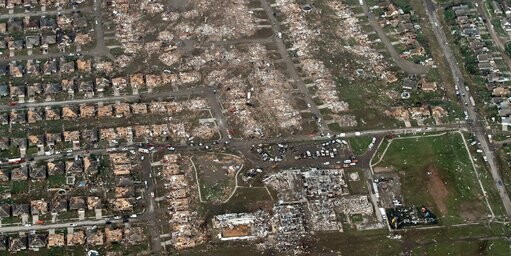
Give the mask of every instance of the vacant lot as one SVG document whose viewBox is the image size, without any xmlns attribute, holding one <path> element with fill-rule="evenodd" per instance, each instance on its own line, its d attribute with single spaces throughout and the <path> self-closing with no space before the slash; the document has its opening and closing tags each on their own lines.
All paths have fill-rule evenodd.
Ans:
<svg viewBox="0 0 511 256">
<path fill-rule="evenodd" d="M 361 137 L 350 137 L 348 140 L 353 153 L 353 154 L 357 155 L 361 155 L 365 153 L 368 149 L 369 144 L 372 142 L 372 137 L 363 136 Z"/>
<path fill-rule="evenodd" d="M 467 220 L 474 221 L 486 215 L 487 211 L 482 193 L 460 134 L 445 134 L 436 136 L 397 139 L 393 140 L 379 166 L 384 167 L 392 167 L 400 175 L 403 187 L 403 198 L 406 205 L 426 206 L 430 208 L 438 215 L 441 222 L 446 223 L 458 223 Z"/>
</svg>

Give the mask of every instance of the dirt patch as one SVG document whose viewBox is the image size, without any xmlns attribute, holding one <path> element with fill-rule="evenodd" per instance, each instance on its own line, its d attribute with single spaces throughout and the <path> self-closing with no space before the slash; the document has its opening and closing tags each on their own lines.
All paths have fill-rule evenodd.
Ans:
<svg viewBox="0 0 511 256">
<path fill-rule="evenodd" d="M 484 211 L 485 206 L 484 205 L 481 201 L 472 201 L 470 202 L 465 202 L 460 205 L 460 211 L 459 209 L 460 215 L 461 217 L 468 221 L 473 221 L 477 220 L 481 218 Z"/>
<path fill-rule="evenodd" d="M 429 193 L 432 197 L 440 213 L 444 215 L 447 213 L 447 209 L 446 200 L 449 193 L 445 184 L 440 176 L 438 169 L 434 166 L 430 165 L 425 170 L 427 173 L 428 181 L 427 185 L 427 189 Z"/>
<path fill-rule="evenodd" d="M 392 172 L 393 170 L 393 168 L 391 167 L 374 167 L 373 169 L 374 173 L 379 173 Z"/>
</svg>

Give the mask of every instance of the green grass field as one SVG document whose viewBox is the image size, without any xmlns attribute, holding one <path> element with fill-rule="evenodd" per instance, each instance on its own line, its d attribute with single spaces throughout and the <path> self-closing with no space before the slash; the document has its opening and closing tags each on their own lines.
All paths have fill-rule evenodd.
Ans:
<svg viewBox="0 0 511 256">
<path fill-rule="evenodd" d="M 409 230 L 398 233 L 402 236 L 400 240 L 388 239 L 388 231 L 382 230 L 355 231 L 348 228 L 344 233 L 317 233 L 316 236 L 318 240 L 313 246 L 313 252 L 309 255 L 326 255 L 321 253 L 333 251 L 337 254 L 325 254 L 328 255 L 366 255 L 370 256 L 377 255 L 439 255 L 465 255 L 469 256 L 486 255 L 494 255 L 499 256 L 510 255 L 511 251 L 511 242 L 507 241 L 505 237 L 509 235 L 509 226 L 505 226 L 500 224 L 494 224 L 489 226 L 479 224 L 459 227 L 440 227 L 435 229 L 419 230 Z"/>
<path fill-rule="evenodd" d="M 353 154 L 357 155 L 361 155 L 365 153 L 368 149 L 369 144 L 372 142 L 372 137 L 362 136 L 360 137 L 352 137 L 348 138 L 349 143 L 353 152 Z"/>
<path fill-rule="evenodd" d="M 486 215 L 487 211 L 479 184 L 462 140 L 461 135 L 457 134 L 447 134 L 442 136 L 398 139 L 393 140 L 379 166 L 386 167 L 393 167 L 400 175 L 403 187 L 403 197 L 405 204 L 430 207 L 440 218 L 440 222 L 447 224 L 462 223 L 466 219 L 475 220 Z"/>
</svg>

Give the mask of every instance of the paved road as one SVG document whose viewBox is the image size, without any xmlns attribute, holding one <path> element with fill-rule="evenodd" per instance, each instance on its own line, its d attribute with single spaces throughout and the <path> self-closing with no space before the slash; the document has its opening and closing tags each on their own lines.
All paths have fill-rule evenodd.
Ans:
<svg viewBox="0 0 511 256">
<path fill-rule="evenodd" d="M 323 120 L 322 116 L 317 106 L 313 100 L 305 84 L 298 73 L 296 68 L 282 39 L 275 36 L 274 40 L 281 56 L 286 65 L 287 71 L 302 94 L 306 103 L 308 104 L 310 110 L 318 119 L 315 120 Z M 274 16 L 274 12 L 267 0 L 259 0 L 260 3 L 270 21 L 272 25 L 272 29 L 275 35 L 282 32 L 278 19 Z M 329 133 L 328 125 L 322 125 L 321 121 L 317 122 L 319 129 L 322 133 Z"/>
<path fill-rule="evenodd" d="M 31 102 L 25 103 L 19 103 L 14 106 L 8 106 L 4 105 L 0 106 L 0 111 L 28 108 L 34 107 L 35 108 L 39 107 L 56 106 L 70 105 L 74 104 L 75 105 L 80 104 L 104 102 L 113 102 L 119 100 L 125 102 L 135 101 L 141 98 L 139 95 L 127 95 L 125 96 L 114 96 L 101 98 L 79 99 L 59 101 L 38 102 L 30 103 Z"/>
<path fill-rule="evenodd" d="M 365 14 L 367 15 L 370 24 L 377 33 L 380 38 L 385 45 L 393 60 L 402 70 L 410 74 L 424 74 L 428 72 L 429 68 L 425 66 L 418 64 L 402 59 L 381 27 L 376 19 L 373 14 L 369 9 L 365 0 L 364 1 L 364 5 L 362 6 Z"/>
<path fill-rule="evenodd" d="M 211 111 L 212 116 L 215 118 L 220 132 L 221 136 L 222 139 L 229 138 L 229 133 L 227 124 L 227 120 L 223 114 L 223 110 L 220 103 L 216 96 L 216 92 L 215 94 L 212 90 L 209 90 L 205 95 L 208 101 Z"/>
<path fill-rule="evenodd" d="M 472 120 L 472 125 L 468 127 L 481 144 L 481 147 L 488 160 L 489 169 L 506 211 L 508 217 L 511 218 L 511 201 L 504 186 L 497 185 L 501 180 L 495 155 L 487 138 L 487 133 L 482 123 L 484 120 L 480 118 L 475 108 L 471 106 L 469 98 L 469 93 L 465 88 L 463 76 L 452 51 L 448 45 L 448 41 L 442 28 L 436 12 L 437 8 L 435 4 L 430 0 L 425 0 L 424 3 L 434 32 L 443 53 L 446 58 L 452 73 L 455 83 L 458 87 L 461 93 L 466 95 L 461 99 L 470 119 Z"/>
<path fill-rule="evenodd" d="M 103 25 L 102 18 L 102 1 L 100 0 L 94 0 L 94 12 L 93 10 L 95 26 L 96 44 L 95 48 L 91 50 L 91 51 L 87 53 L 93 56 L 98 57 L 106 56 L 113 60 L 113 56 L 110 54 L 109 49 L 105 46 L 104 35 Z"/>
<path fill-rule="evenodd" d="M 176 97 L 199 96 L 212 97 L 209 95 L 213 94 L 212 89 L 203 87 L 198 88 L 186 89 L 178 91 L 167 91 L 155 93 L 142 93 L 138 95 L 134 95 L 112 96 L 97 98 L 85 99 L 78 99 L 59 101 L 39 102 L 29 103 L 31 102 L 23 103 L 19 103 L 13 106 L 5 105 L 0 106 L 0 111 L 3 111 L 17 109 L 23 109 L 33 107 L 59 106 L 68 105 L 88 104 L 92 103 L 105 102 L 112 102 L 117 101 L 130 102 L 140 100 L 158 100 L 168 98 Z M 215 107 L 220 108 L 219 105 L 214 106 Z"/>
<path fill-rule="evenodd" d="M 106 224 L 104 219 L 101 220 L 90 220 L 76 221 L 63 223 L 59 223 L 40 225 L 33 225 L 29 227 L 23 226 L 12 226 L 0 227 L 0 233 L 21 232 L 27 232 L 33 230 L 40 230 L 55 229 L 71 227 L 71 223 L 75 225 L 72 227 L 101 225 L 102 225 Z M 111 220 L 112 223 L 120 223 L 123 221 L 121 220 Z"/>
<path fill-rule="evenodd" d="M 201 47 L 207 47 L 212 45 L 217 46 L 224 46 L 242 44 L 262 44 L 273 43 L 274 41 L 273 37 L 270 37 L 266 38 L 262 38 L 242 39 L 237 39 L 222 41 L 215 41 L 205 42 L 199 45 Z"/>
<path fill-rule="evenodd" d="M 145 158 L 141 163 L 144 182 L 147 182 L 146 188 L 144 196 L 146 201 L 146 211 L 142 214 L 141 219 L 144 219 L 149 232 L 151 237 L 151 248 L 153 253 L 158 253 L 161 251 L 161 247 L 160 234 L 158 222 L 155 215 L 155 201 L 153 196 L 151 196 L 151 193 L 155 193 L 155 185 L 152 178 L 151 162 L 152 154 L 144 154 Z"/>
</svg>

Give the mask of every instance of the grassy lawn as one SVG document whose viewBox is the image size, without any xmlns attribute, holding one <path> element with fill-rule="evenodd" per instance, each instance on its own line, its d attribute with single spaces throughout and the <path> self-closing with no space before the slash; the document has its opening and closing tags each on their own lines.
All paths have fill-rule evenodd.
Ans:
<svg viewBox="0 0 511 256">
<path fill-rule="evenodd" d="M 461 137 L 459 134 L 449 134 L 440 136 L 416 138 L 396 139 L 392 142 L 379 166 L 388 167 L 393 167 L 400 175 L 403 187 L 403 199 L 405 204 L 430 207 L 439 218 L 439 221 L 446 224 L 459 223 L 464 222 L 465 219 L 476 220 L 487 213 L 486 206 L 472 166 Z"/>
<path fill-rule="evenodd" d="M 362 136 L 360 137 L 352 137 L 348 138 L 349 143 L 353 152 L 353 154 L 357 155 L 361 155 L 365 153 L 368 149 L 369 144 L 372 142 L 372 137 Z"/>
<path fill-rule="evenodd" d="M 509 229 L 509 226 L 495 225 L 491 226 L 481 225 L 471 225 L 460 227 L 443 227 L 434 229 L 422 230 L 410 230 L 400 233 L 403 239 L 397 240 L 392 240 L 387 238 L 388 232 L 385 230 L 354 231 L 346 228 L 344 233 L 316 233 L 318 240 L 313 246 L 313 252 L 309 255 L 389 255 L 468 255 L 472 256 L 481 255 L 509 255 L 511 243 L 504 238 L 510 231 L 504 232 L 502 231 Z M 338 254 L 320 254 L 326 251 L 333 251 Z"/>
<path fill-rule="evenodd" d="M 352 194 L 366 194 L 368 193 L 368 189 L 366 183 L 366 178 L 364 174 L 364 171 L 359 169 L 352 169 L 350 170 L 345 172 L 348 182 L 348 187 L 351 195 Z M 359 180 L 353 181 L 355 180 L 351 180 L 350 175 L 353 173 L 358 173 L 359 177 Z"/>
<path fill-rule="evenodd" d="M 499 240 L 467 241 L 450 241 L 435 243 L 424 245 L 420 245 L 413 249 L 413 255 L 423 255 L 425 254 L 433 256 L 454 255 L 511 255 L 510 242 L 503 239 L 497 239 Z"/>
<path fill-rule="evenodd" d="M 201 191 L 202 200 L 214 202 L 221 202 L 228 198 L 228 197 L 232 192 L 235 186 L 235 175 L 237 170 L 243 165 L 243 161 L 239 157 L 231 155 L 219 153 L 217 154 L 209 153 L 207 154 L 200 154 L 193 157 L 194 164 L 196 169 Z"/>
<path fill-rule="evenodd" d="M 343 130 L 353 130 L 362 127 L 365 129 L 374 128 L 384 128 L 399 127 L 401 124 L 395 119 L 387 117 L 382 110 L 387 108 L 391 103 L 388 98 L 383 96 L 384 92 L 381 82 L 376 80 L 372 81 L 363 80 L 357 81 L 348 81 L 339 77 L 337 82 L 338 84 L 337 88 L 341 99 L 349 104 L 349 113 L 355 116 L 358 124 L 357 127 L 343 127 Z"/>
<path fill-rule="evenodd" d="M 48 178 L 48 183 L 50 188 L 58 188 L 64 186 L 66 183 L 66 176 L 64 175 L 50 175 Z"/>
</svg>

